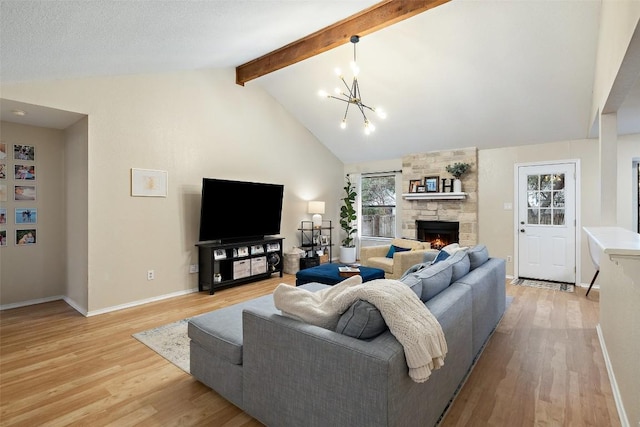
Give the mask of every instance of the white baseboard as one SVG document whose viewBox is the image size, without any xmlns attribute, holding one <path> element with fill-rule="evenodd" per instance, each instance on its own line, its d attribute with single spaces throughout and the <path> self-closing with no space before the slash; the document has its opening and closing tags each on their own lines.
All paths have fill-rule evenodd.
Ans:
<svg viewBox="0 0 640 427">
<path fill-rule="evenodd" d="M 65 299 L 65 297 L 61 295 L 56 296 L 48 297 L 25 301 L 13 303 L 8 304 L 0 305 L 0 311 L 23 307 L 33 305 Z"/>
<path fill-rule="evenodd" d="M 188 294 L 198 292 L 198 288 L 192 288 L 190 289 L 184 290 L 132 302 L 124 304 L 91 311 L 88 311 L 70 298 L 62 295 L 43 298 L 2 305 L 0 305 L 0 311 L 23 307 L 60 300 L 64 300 L 67 304 L 84 316 L 88 317 L 128 308 L 129 308 L 153 302 L 171 298 Z"/>
<path fill-rule="evenodd" d="M 601 347 L 610 382 L 614 399 L 622 427 L 631 427 L 625 410 L 615 376 L 608 353 L 600 325 L 599 323 L 596 327 L 597 333 Z"/>
<path fill-rule="evenodd" d="M 96 310 L 89 311 L 86 315 L 88 317 L 133 307 L 153 302 L 171 298 L 188 294 L 198 292 L 198 288 L 193 288 L 184 290 L 145 299 L 119 305 Z"/>
</svg>

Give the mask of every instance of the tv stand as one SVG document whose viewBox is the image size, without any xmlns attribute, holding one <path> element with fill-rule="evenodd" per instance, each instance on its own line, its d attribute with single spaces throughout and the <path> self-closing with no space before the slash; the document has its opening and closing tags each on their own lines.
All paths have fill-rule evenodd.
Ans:
<svg viewBox="0 0 640 427">
<path fill-rule="evenodd" d="M 275 237 L 265 237 L 255 239 L 224 243 L 218 242 L 197 243 L 196 245 L 199 249 L 199 278 L 198 287 L 199 291 L 209 290 L 212 295 L 215 290 L 269 278 L 273 273 L 279 273 L 283 278 L 283 238 Z"/>
</svg>

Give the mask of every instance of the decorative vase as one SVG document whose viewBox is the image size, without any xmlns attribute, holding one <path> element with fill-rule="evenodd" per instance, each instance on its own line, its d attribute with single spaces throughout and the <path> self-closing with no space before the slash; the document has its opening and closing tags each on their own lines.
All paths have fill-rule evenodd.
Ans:
<svg viewBox="0 0 640 427">
<path fill-rule="evenodd" d="M 454 179 L 453 184 L 453 192 L 457 193 L 461 193 L 462 191 L 462 184 L 460 179 Z"/>
<path fill-rule="evenodd" d="M 350 264 L 355 263 L 356 259 L 356 247 L 347 247 L 341 246 L 340 249 L 340 255 L 339 260 L 341 263 Z"/>
</svg>

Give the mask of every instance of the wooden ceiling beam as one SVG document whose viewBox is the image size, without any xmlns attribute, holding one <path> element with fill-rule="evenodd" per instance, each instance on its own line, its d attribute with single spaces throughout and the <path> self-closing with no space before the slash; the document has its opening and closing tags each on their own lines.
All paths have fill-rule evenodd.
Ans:
<svg viewBox="0 0 640 427">
<path fill-rule="evenodd" d="M 243 86 L 246 82 L 309 58 L 349 42 L 352 35 L 364 36 L 418 14 L 448 2 L 449 0 L 385 0 L 349 17 L 278 49 L 246 63 L 236 67 L 236 83 Z"/>
</svg>

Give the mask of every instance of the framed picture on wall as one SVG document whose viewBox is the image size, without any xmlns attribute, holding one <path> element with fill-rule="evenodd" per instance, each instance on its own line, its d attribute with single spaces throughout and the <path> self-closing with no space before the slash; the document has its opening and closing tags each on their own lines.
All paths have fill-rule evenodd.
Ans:
<svg viewBox="0 0 640 427">
<path fill-rule="evenodd" d="M 36 229 L 24 229 L 15 231 L 16 237 L 16 245 L 20 246 L 31 245 L 36 244 Z"/>
<path fill-rule="evenodd" d="M 0 179 L 4 180 L 5 179 L 6 179 L 7 170 L 7 166 L 6 163 L 2 162 L 0 162 Z"/>
<path fill-rule="evenodd" d="M 22 145 L 14 144 L 14 160 L 20 160 L 35 161 L 35 147 L 28 145 Z"/>
<path fill-rule="evenodd" d="M 8 197 L 7 190 L 7 186 L 4 184 L 0 184 L 0 201 L 7 201 Z"/>
<path fill-rule="evenodd" d="M 35 165 L 16 164 L 14 167 L 14 180 L 35 180 L 36 176 Z"/>
<path fill-rule="evenodd" d="M 168 171 L 132 168 L 131 171 L 131 196 L 154 197 L 167 197 L 168 181 Z"/>
<path fill-rule="evenodd" d="M 424 178 L 424 184 L 426 191 L 427 192 L 439 192 L 439 176 L 429 176 Z"/>
<path fill-rule="evenodd" d="M 15 224 L 33 224 L 37 223 L 37 208 L 15 208 Z"/>
<path fill-rule="evenodd" d="M 7 231 L 5 230 L 0 230 L 0 247 L 8 246 L 7 245 Z"/>
<path fill-rule="evenodd" d="M 0 161 L 4 162 L 8 157 L 7 156 L 7 144 L 5 143 L 0 143 Z"/>
<path fill-rule="evenodd" d="M 6 224 L 7 222 L 7 212 L 6 208 L 0 208 L 0 224 Z"/>
<path fill-rule="evenodd" d="M 36 201 L 36 185 L 14 185 L 14 201 Z"/>
</svg>

